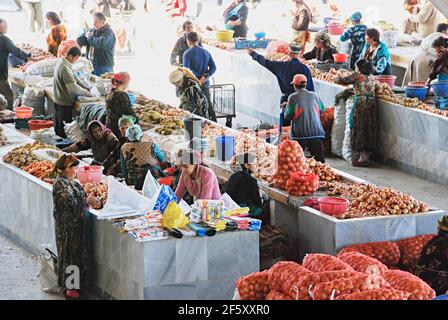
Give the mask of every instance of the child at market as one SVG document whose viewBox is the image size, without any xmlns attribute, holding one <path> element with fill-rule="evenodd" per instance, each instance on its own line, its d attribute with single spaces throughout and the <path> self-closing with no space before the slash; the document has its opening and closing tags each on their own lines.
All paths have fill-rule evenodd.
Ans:
<svg viewBox="0 0 448 320">
<path fill-rule="evenodd" d="M 320 113 L 319 106 L 321 103 L 319 97 L 313 92 L 306 90 L 307 79 L 303 74 L 298 74 L 294 76 L 292 83 L 296 91 L 296 92 L 290 95 L 287 103 L 282 104 L 282 109 L 284 109 L 284 119 L 292 121 L 291 135 L 291 139 L 298 141 L 303 149 L 308 148 L 312 157 L 323 163 L 325 162 L 322 146 L 322 141 L 325 137 L 325 133 L 320 118 Z"/>
</svg>

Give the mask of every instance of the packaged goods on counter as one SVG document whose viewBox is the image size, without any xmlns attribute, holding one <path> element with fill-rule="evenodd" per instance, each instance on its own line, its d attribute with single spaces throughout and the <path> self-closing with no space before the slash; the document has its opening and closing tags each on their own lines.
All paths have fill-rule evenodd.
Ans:
<svg viewBox="0 0 448 320">
<path fill-rule="evenodd" d="M 142 216 L 138 216 L 129 218 L 122 220 L 120 229 L 125 232 L 128 232 L 136 241 L 140 242 L 144 242 L 167 239 L 168 237 L 168 232 L 163 229 L 162 224 L 162 214 L 158 211 L 151 211 Z"/>
<path fill-rule="evenodd" d="M 235 216 L 231 217 L 227 217 L 224 219 L 234 221 L 238 226 L 238 230 L 240 230 L 259 231 L 261 228 L 262 221 L 257 219 L 246 217 L 238 217 Z"/>
<path fill-rule="evenodd" d="M 220 200 L 197 200 L 192 207 L 192 211 L 190 213 L 190 221 L 197 223 L 204 222 L 204 223 L 213 220 L 218 220 L 223 218 L 224 202 Z"/>
</svg>

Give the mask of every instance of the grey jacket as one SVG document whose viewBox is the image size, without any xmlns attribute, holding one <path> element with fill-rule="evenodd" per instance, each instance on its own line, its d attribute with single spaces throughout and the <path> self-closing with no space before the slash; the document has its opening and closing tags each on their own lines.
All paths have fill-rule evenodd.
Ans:
<svg viewBox="0 0 448 320">
<path fill-rule="evenodd" d="M 64 58 L 61 58 L 58 62 L 55 69 L 54 78 L 54 102 L 59 105 L 66 106 L 74 106 L 77 96 L 91 96 L 90 92 L 81 86 L 75 75 L 70 62 Z"/>
</svg>

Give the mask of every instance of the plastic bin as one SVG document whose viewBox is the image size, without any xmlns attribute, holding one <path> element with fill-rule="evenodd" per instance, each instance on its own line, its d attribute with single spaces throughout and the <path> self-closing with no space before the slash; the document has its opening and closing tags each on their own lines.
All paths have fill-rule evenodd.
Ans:
<svg viewBox="0 0 448 320">
<path fill-rule="evenodd" d="M 47 120 L 29 120 L 28 122 L 29 128 L 31 131 L 36 130 L 44 129 L 53 127 L 53 121 Z"/>
<path fill-rule="evenodd" d="M 82 185 L 84 185 L 88 183 L 100 183 L 101 181 L 102 176 L 103 168 L 102 166 L 98 166 L 92 165 L 94 166 L 87 166 L 81 167 L 76 170 L 76 174 L 78 179 Z"/>
<path fill-rule="evenodd" d="M 341 53 L 336 53 L 338 54 L 333 54 L 334 61 L 337 63 L 343 63 L 347 61 L 348 57 L 348 55 Z"/>
<path fill-rule="evenodd" d="M 160 185 L 164 185 L 171 186 L 174 181 L 175 176 L 170 176 L 166 177 L 160 178 L 157 180 Z"/>
<path fill-rule="evenodd" d="M 349 205 L 349 201 L 347 199 L 332 197 L 323 197 L 325 198 L 320 198 L 318 199 L 319 205 L 319 210 L 324 213 L 328 215 L 335 216 L 343 214 L 347 209 Z"/>
<path fill-rule="evenodd" d="M 31 107 L 21 106 L 23 107 L 18 107 L 14 109 L 16 118 L 21 119 L 27 119 L 32 118 L 32 116 L 33 108 Z"/>
<path fill-rule="evenodd" d="M 393 89 L 395 85 L 395 82 L 397 77 L 393 75 L 379 75 L 375 77 L 377 81 L 388 84 L 391 89 Z"/>
<path fill-rule="evenodd" d="M 234 41 L 233 38 L 234 31 L 232 30 L 219 30 L 221 31 L 216 31 L 216 40 L 220 42 L 232 42 Z"/>
<path fill-rule="evenodd" d="M 433 81 L 431 84 L 431 86 L 434 92 L 435 96 L 440 97 L 448 97 L 448 81 Z"/>
<path fill-rule="evenodd" d="M 406 97 L 413 98 L 417 98 L 420 100 L 422 100 L 426 98 L 428 90 L 428 87 L 416 87 L 406 86 L 405 89 L 405 93 Z"/>
<path fill-rule="evenodd" d="M 233 136 L 218 136 L 215 138 L 216 146 L 216 151 L 217 159 L 225 162 L 231 160 L 234 155 L 234 152 L 235 140 Z"/>
</svg>

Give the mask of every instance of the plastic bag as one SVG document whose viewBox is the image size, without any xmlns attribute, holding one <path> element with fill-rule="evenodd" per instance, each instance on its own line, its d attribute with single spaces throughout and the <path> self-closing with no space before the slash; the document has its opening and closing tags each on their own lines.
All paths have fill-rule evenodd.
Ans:
<svg viewBox="0 0 448 320">
<path fill-rule="evenodd" d="M 87 77 L 93 72 L 93 66 L 91 61 L 84 57 L 80 57 L 77 62 L 73 65 L 73 70 L 75 73 L 79 73 L 82 74 Z"/>
<path fill-rule="evenodd" d="M 351 98 L 347 100 L 346 105 L 346 120 L 345 131 L 342 148 L 342 156 L 347 162 L 351 163 L 355 158 L 355 154 L 352 150 L 351 145 L 351 136 L 350 119 L 350 115 L 354 106 L 354 102 L 352 98 Z"/>
<path fill-rule="evenodd" d="M 338 104 L 335 106 L 333 127 L 331 131 L 331 153 L 337 156 L 342 157 L 342 150 L 346 125 L 346 101 L 340 100 Z"/>
<path fill-rule="evenodd" d="M 64 129 L 66 134 L 69 139 L 76 143 L 83 141 L 86 137 L 79 124 L 77 121 L 73 121 L 73 122 L 65 124 Z"/>
<path fill-rule="evenodd" d="M 45 93 L 43 89 L 37 86 L 26 86 L 22 97 L 22 104 L 23 106 L 32 107 L 33 109 L 33 116 L 37 116 L 44 115 L 45 111 Z"/>
<path fill-rule="evenodd" d="M 189 222 L 189 220 L 186 215 L 183 214 L 182 210 L 178 204 L 174 201 L 171 201 L 166 207 L 166 208 L 163 212 L 162 226 L 165 228 L 169 229 L 178 228 L 183 228 L 187 226 Z"/>
<path fill-rule="evenodd" d="M 53 77 L 54 75 L 55 68 L 58 60 L 56 59 L 48 59 L 40 61 L 39 61 L 32 64 L 28 67 L 26 69 L 25 74 L 28 75 L 39 75 L 43 77 Z"/>
<path fill-rule="evenodd" d="M 143 192 L 144 196 L 150 199 L 152 199 L 155 195 L 156 194 L 160 187 L 159 183 L 156 180 L 152 175 L 150 171 L 148 169 L 148 171 L 145 178 L 143 186 Z"/>
<path fill-rule="evenodd" d="M 166 208 L 171 201 L 175 201 L 177 204 L 177 198 L 175 194 L 171 188 L 166 185 L 162 185 L 161 188 L 159 188 L 158 192 L 154 195 L 150 201 L 150 210 L 154 211 L 155 210 L 159 210 L 162 212 L 164 212 Z"/>
</svg>

